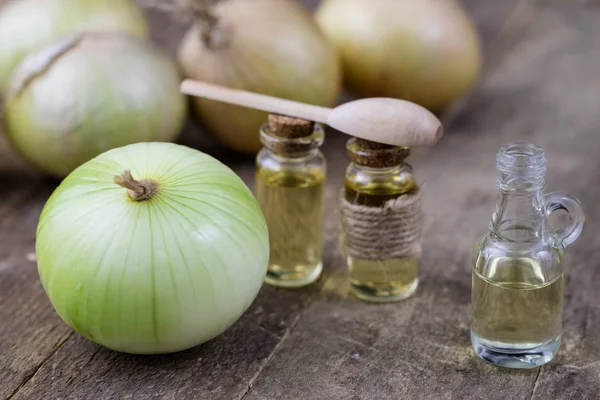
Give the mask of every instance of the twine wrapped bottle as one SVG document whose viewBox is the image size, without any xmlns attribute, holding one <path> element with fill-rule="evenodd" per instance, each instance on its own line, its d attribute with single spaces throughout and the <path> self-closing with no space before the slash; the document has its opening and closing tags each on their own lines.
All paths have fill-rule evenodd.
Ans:
<svg viewBox="0 0 600 400">
<path fill-rule="evenodd" d="M 404 162 L 410 152 L 408 148 L 381 144 L 354 137 L 347 142 L 347 152 L 352 162 L 347 168 L 344 188 L 339 198 L 342 225 L 341 248 L 346 258 L 349 270 L 349 279 L 353 293 L 362 300 L 376 302 L 388 302 L 402 300 L 413 294 L 418 285 L 418 265 L 421 252 L 420 239 L 422 222 L 421 217 L 421 197 L 419 188 L 413 178 L 411 167 Z"/>
</svg>

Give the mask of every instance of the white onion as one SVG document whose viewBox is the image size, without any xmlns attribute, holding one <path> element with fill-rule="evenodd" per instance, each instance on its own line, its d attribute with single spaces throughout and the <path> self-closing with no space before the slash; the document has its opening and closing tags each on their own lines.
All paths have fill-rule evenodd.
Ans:
<svg viewBox="0 0 600 400">
<path fill-rule="evenodd" d="M 265 220 L 253 195 L 238 176 L 217 160 L 196 150 L 170 143 L 138 143 L 106 152 L 78 168 L 64 180 L 45 205 L 38 225 L 36 249 L 40 278 L 53 306 L 65 322 L 86 338 L 118 351 L 143 354 L 176 352 L 200 344 L 220 334 L 235 322 L 254 300 L 265 277 L 269 253 L 268 234 Z M 132 190 L 120 186 L 116 181 Z"/>
<path fill-rule="evenodd" d="M 59 177 L 64 177 L 78 166 L 106 150 L 141 141 L 172 141 L 177 137 L 185 120 L 187 109 L 185 98 L 179 91 L 180 76 L 175 64 L 164 52 L 145 40 L 126 35 L 102 33 L 98 34 L 79 34 L 60 40 L 29 56 L 16 68 L 6 100 L 5 120 L 7 133 L 11 141 L 24 158 L 47 173 Z"/>
<path fill-rule="evenodd" d="M 338 97 L 341 86 L 341 75 L 339 59 L 335 50 L 319 31 L 310 14 L 294 0 L 229 0 L 217 4 L 212 11 L 216 21 L 199 20 L 189 31 L 182 43 L 179 53 L 179 59 L 185 75 L 190 78 L 322 106 L 331 106 Z M 215 136 L 232 149 L 252 153 L 260 150 L 259 128 L 267 120 L 267 113 L 194 97 L 194 103 L 202 121 Z"/>
<path fill-rule="evenodd" d="M 394 97 L 414 102 L 432 110 L 439 111 L 466 94 L 477 79 L 481 64 L 481 47 L 478 33 L 471 18 L 455 0 L 323 0 L 316 13 L 317 22 L 341 54 L 346 85 L 355 94 L 361 97 Z"/>
<path fill-rule="evenodd" d="M 81 31 L 99 31 L 120 32 L 141 37 L 148 37 L 148 26 L 141 11 L 132 0 L 8 0 L 4 4 L 0 3 L 0 92 L 5 91 L 12 71 L 24 57 L 65 35 Z"/>
</svg>

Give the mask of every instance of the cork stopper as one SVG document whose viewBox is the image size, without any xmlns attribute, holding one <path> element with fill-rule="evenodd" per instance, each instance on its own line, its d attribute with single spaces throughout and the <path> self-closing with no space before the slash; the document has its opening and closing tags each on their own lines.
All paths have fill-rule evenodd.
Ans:
<svg viewBox="0 0 600 400">
<path fill-rule="evenodd" d="M 275 114 L 269 114 L 268 119 L 269 127 L 272 135 L 282 138 L 299 138 L 309 136 L 312 134 L 314 127 L 314 122 L 287 116 Z"/>
<path fill-rule="evenodd" d="M 347 145 L 347 152 L 350 159 L 357 164 L 373 168 L 387 168 L 396 166 L 402 164 L 406 158 L 410 155 L 410 149 L 407 147 L 392 146 L 358 138 L 352 138 Z"/>
<path fill-rule="evenodd" d="M 366 150 L 383 150 L 392 149 L 396 147 L 396 146 L 389 145 L 372 141 L 364 139 L 358 138 L 356 138 L 355 142 L 359 148 Z"/>
<path fill-rule="evenodd" d="M 268 119 L 268 123 L 263 126 L 260 133 L 263 144 L 271 150 L 276 153 L 289 155 L 294 154 L 301 154 L 316 148 L 322 144 L 323 140 L 323 129 L 318 125 L 311 121 L 275 114 L 269 114 Z"/>
</svg>

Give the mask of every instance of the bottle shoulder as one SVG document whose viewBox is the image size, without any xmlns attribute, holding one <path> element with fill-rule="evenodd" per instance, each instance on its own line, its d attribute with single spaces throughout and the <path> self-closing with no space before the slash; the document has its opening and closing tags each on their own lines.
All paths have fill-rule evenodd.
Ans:
<svg viewBox="0 0 600 400">
<path fill-rule="evenodd" d="M 257 167 L 276 169 L 287 168 L 296 169 L 305 167 L 305 166 L 322 168 L 326 168 L 326 159 L 323 153 L 319 150 L 315 150 L 305 155 L 297 157 L 288 157 L 277 154 L 263 147 L 258 153 L 256 159 L 256 163 Z"/>
<path fill-rule="evenodd" d="M 547 241 L 541 239 L 535 242 L 519 243 L 514 243 L 502 240 L 490 233 L 480 237 L 474 248 L 472 263 L 474 271 L 484 276 L 488 277 L 500 273 L 503 268 L 511 268 L 515 265 L 532 265 L 539 269 L 545 279 L 551 279 L 562 273 L 563 269 L 563 261 L 564 257 L 562 249 L 554 246 Z"/>
<path fill-rule="evenodd" d="M 264 149 L 257 155 L 256 162 L 256 172 L 257 180 L 265 184 L 276 186 L 297 187 L 318 185 L 324 182 L 326 175 L 326 161 L 324 155 L 319 151 L 315 151 L 310 155 L 301 159 L 297 158 L 289 158 L 281 157 L 268 150 Z"/>
<path fill-rule="evenodd" d="M 506 240 L 496 235 L 492 232 L 489 232 L 480 237 L 475 246 L 475 250 L 480 251 L 486 251 L 500 254 L 505 253 L 516 253 L 525 252 L 533 250 L 545 249 L 557 252 L 563 252 L 561 248 L 554 246 L 551 240 L 540 237 L 534 241 L 521 241 L 523 242 Z"/>
<path fill-rule="evenodd" d="M 346 188 L 364 194 L 394 196 L 398 196 L 409 193 L 418 189 L 417 185 L 410 169 L 408 168 L 399 167 L 384 169 L 375 169 L 362 167 L 354 163 L 350 163 L 346 170 L 345 179 L 345 184 Z"/>
</svg>

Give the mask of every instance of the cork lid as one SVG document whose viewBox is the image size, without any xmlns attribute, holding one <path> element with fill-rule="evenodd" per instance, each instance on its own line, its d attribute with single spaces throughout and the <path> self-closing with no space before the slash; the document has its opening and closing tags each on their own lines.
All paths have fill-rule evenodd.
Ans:
<svg viewBox="0 0 600 400">
<path fill-rule="evenodd" d="M 269 114 L 267 123 L 261 129 L 260 133 L 263 144 L 273 152 L 283 154 L 294 154 L 303 153 L 319 147 L 322 145 L 324 138 L 324 131 L 322 127 L 314 122 L 296 118 L 277 114 Z"/>
<path fill-rule="evenodd" d="M 296 118 L 277 114 L 269 114 L 268 118 L 268 122 L 271 133 L 275 136 L 283 138 L 297 138 L 309 136 L 312 134 L 314 127 L 314 122 Z"/>
<path fill-rule="evenodd" d="M 349 140 L 346 147 L 349 158 L 355 163 L 364 166 L 375 168 L 386 168 L 401 165 L 410 154 L 410 149 L 406 147 L 394 146 L 375 142 L 359 138 L 354 138 Z"/>
</svg>

